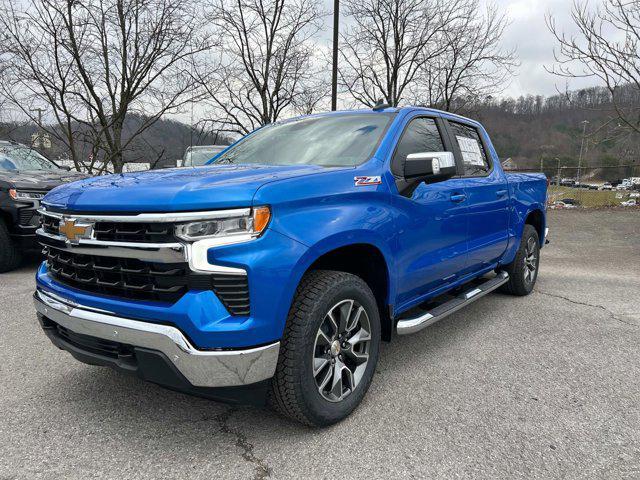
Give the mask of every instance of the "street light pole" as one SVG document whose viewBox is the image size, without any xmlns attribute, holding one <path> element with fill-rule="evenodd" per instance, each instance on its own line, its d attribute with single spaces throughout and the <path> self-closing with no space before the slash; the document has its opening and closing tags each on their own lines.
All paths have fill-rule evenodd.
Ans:
<svg viewBox="0 0 640 480">
<path fill-rule="evenodd" d="M 333 23 L 333 54 L 332 77 L 331 109 L 334 112 L 337 108 L 337 91 L 338 63 L 338 44 L 339 22 L 339 0 L 334 0 Z"/>
<path fill-rule="evenodd" d="M 584 122 L 580 122 L 583 124 L 583 132 L 580 151 L 578 167 L 577 174 L 576 182 L 579 186 L 581 178 L 581 171 L 583 152 L 587 126 L 590 122 L 586 120 L 582 121 Z"/>
</svg>

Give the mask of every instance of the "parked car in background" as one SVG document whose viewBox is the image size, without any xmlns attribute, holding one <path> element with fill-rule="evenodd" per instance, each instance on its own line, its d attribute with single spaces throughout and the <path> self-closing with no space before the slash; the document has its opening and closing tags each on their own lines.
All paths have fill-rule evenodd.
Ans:
<svg viewBox="0 0 640 480">
<path fill-rule="evenodd" d="M 132 373 L 163 386 L 217 399 L 271 405 L 280 412 L 306 424 L 321 426 L 341 421 L 359 405 L 374 377 L 382 340 L 419 331 L 498 288 L 517 296 L 529 295 L 536 283 L 541 249 L 547 238 L 546 218 L 547 180 L 544 174 L 505 173 L 489 137 L 479 122 L 430 108 L 380 108 L 306 116 L 266 126 L 243 138 L 206 166 L 197 169 L 144 172 L 95 178 L 53 190 L 43 200 L 43 227 L 38 233 L 48 260 L 39 267 L 34 300 L 41 326 L 52 342 L 83 362 Z M 407 356 L 408 376 L 415 366 Z"/>
<path fill-rule="evenodd" d="M 623 202 L 621 202 L 621 206 L 628 207 L 637 206 L 637 200 L 635 199 L 630 199 L 630 200 Z"/>
<path fill-rule="evenodd" d="M 606 182 L 601 186 L 601 190 L 612 190 L 613 188 L 612 184 L 607 182 Z"/>
<path fill-rule="evenodd" d="M 184 155 L 180 167 L 189 167 L 202 166 L 222 151 L 228 147 L 225 145 L 206 145 L 204 146 L 192 146 L 187 148 Z"/>
<path fill-rule="evenodd" d="M 570 209 L 577 208 L 575 204 L 570 203 L 566 203 L 562 201 L 554 201 L 550 206 L 551 209 Z"/>
<path fill-rule="evenodd" d="M 59 185 L 88 177 L 88 175 L 69 171 L 69 168 L 62 168 L 30 147 L 10 141 L 0 141 L 0 272 L 6 272 L 17 267 L 24 252 L 39 249 L 35 233 L 40 224 L 40 218 L 37 212 L 41 200 L 48 191 Z"/>
</svg>

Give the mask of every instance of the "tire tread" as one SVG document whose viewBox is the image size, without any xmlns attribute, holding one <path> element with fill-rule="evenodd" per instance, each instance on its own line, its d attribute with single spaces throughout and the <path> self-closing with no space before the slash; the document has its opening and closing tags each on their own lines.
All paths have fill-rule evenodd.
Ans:
<svg viewBox="0 0 640 480">
<path fill-rule="evenodd" d="M 525 224 L 519 247 L 514 260 L 509 264 L 504 266 L 502 270 L 506 271 L 509 275 L 509 281 L 501 287 L 501 290 L 506 293 L 517 296 L 524 296 L 529 294 L 533 289 L 529 290 L 526 286 L 520 270 L 522 264 L 523 264 L 525 252 L 525 246 L 528 239 L 533 236 L 539 244 L 539 238 L 536 230 L 531 224 Z"/>
<path fill-rule="evenodd" d="M 268 400 L 271 407 L 283 415 L 289 417 L 309 426 L 318 426 L 303 401 L 299 379 L 302 375 L 300 362 L 297 360 L 305 343 L 305 328 L 314 310 L 319 303 L 323 293 L 338 283 L 353 281 L 369 289 L 365 282 L 356 276 L 345 272 L 322 270 L 316 270 L 305 274 L 297 288 L 293 303 L 290 309 L 280 347 L 280 353 L 277 367 L 272 382 Z"/>
</svg>

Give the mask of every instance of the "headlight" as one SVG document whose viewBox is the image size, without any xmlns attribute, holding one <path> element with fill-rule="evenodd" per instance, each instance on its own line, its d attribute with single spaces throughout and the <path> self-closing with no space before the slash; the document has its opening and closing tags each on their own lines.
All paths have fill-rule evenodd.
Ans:
<svg viewBox="0 0 640 480">
<path fill-rule="evenodd" d="M 182 224 L 176 226 L 175 231 L 176 236 L 181 239 L 189 242 L 193 242 L 205 239 L 224 237 L 245 236 L 258 237 L 266 227 L 270 219 L 270 211 L 269 207 L 264 206 L 254 208 L 246 215 L 247 208 L 240 211 L 243 213 L 236 216 L 232 214 L 223 218 L 199 221 Z"/>
<path fill-rule="evenodd" d="M 10 197 L 14 200 L 40 200 L 44 197 L 44 193 L 29 192 L 19 191 L 15 189 L 10 189 L 9 192 Z"/>
</svg>

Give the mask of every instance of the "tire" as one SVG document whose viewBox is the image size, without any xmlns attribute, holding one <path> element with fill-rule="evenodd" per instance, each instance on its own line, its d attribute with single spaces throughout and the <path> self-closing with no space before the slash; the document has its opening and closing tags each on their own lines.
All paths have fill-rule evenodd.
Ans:
<svg viewBox="0 0 640 480">
<path fill-rule="evenodd" d="M 503 292 L 518 296 L 525 296 L 532 292 L 538 275 L 540 259 L 540 245 L 538 233 L 534 227 L 528 224 L 525 224 L 519 248 L 513 262 L 501 268 L 509 274 L 509 281 L 502 288 Z"/>
<path fill-rule="evenodd" d="M 371 383 L 378 359 L 381 334 L 380 319 L 375 297 L 366 283 L 359 277 L 343 272 L 319 270 L 305 274 L 299 285 L 287 319 L 275 374 L 272 380 L 269 402 L 272 408 L 284 415 L 310 426 L 327 426 L 343 420 L 360 404 Z"/>
<path fill-rule="evenodd" d="M 12 241 L 7 228 L 3 220 L 0 220 L 0 273 L 8 272 L 17 268 L 20 264 L 22 256 L 16 245 Z"/>
</svg>

